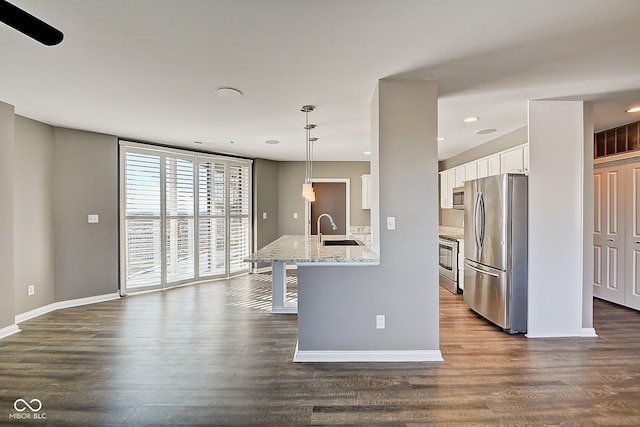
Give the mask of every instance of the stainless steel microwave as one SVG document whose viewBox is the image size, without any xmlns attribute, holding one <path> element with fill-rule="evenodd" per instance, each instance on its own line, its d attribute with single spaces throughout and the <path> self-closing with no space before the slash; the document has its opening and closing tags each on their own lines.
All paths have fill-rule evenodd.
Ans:
<svg viewBox="0 0 640 427">
<path fill-rule="evenodd" d="M 459 209 L 463 210 L 464 208 L 464 187 L 459 187 L 457 188 L 453 188 L 452 203 L 454 209 Z"/>
</svg>

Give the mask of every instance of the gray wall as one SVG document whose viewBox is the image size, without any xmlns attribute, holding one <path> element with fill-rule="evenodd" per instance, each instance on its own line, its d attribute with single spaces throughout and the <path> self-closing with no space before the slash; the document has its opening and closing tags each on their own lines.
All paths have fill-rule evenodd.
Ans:
<svg viewBox="0 0 640 427">
<path fill-rule="evenodd" d="M 13 325 L 15 313 L 14 302 L 14 243 L 13 220 L 14 216 L 13 209 L 13 168 L 14 146 L 14 109 L 11 105 L 0 102 L 0 199 L 3 207 L 0 212 L 0 329 Z"/>
<path fill-rule="evenodd" d="M 118 291 L 118 143 L 117 137 L 74 130 L 55 128 L 54 169 L 55 264 L 56 301 L 114 293 Z M 88 224 L 87 214 L 99 214 L 99 224 Z"/>
<path fill-rule="evenodd" d="M 54 127 L 19 116 L 15 116 L 14 190 L 15 282 L 15 313 L 20 314 L 53 303 L 55 299 L 54 258 L 53 189 Z M 28 297 L 27 290 L 28 285 L 35 285 L 35 294 Z"/>
<path fill-rule="evenodd" d="M 528 137 L 526 126 L 494 139 L 486 143 L 445 160 L 439 162 L 439 171 L 445 170 L 491 155 L 522 144 L 527 143 Z M 439 209 L 440 216 L 439 221 L 439 225 L 464 228 L 464 215 L 462 210 L 450 209 Z"/>
<path fill-rule="evenodd" d="M 279 231 L 280 235 L 304 234 L 305 201 L 301 194 L 301 190 L 305 175 L 305 162 L 279 162 Z M 350 178 L 350 205 L 351 225 L 370 225 L 370 210 L 361 209 L 361 175 L 370 173 L 370 162 L 313 162 L 313 178 Z M 293 218 L 293 212 L 298 213 L 298 219 Z"/>
<path fill-rule="evenodd" d="M 253 181 L 254 237 L 253 248 L 256 250 L 265 246 L 278 238 L 279 234 L 278 230 L 279 216 L 278 162 L 260 159 L 255 159 L 253 163 L 253 171 L 252 175 Z M 267 266 L 269 264 L 257 264 L 259 268 Z M 267 218 L 262 217 L 266 212 Z"/>
<path fill-rule="evenodd" d="M 374 194 L 372 210 L 374 240 L 380 243 L 380 265 L 367 267 L 334 267 L 298 266 L 299 315 L 299 350 L 375 351 L 380 350 L 420 350 L 439 351 L 439 309 L 437 256 L 437 226 L 438 208 L 437 185 L 437 83 L 432 81 L 381 80 L 372 103 L 372 175 Z M 396 230 L 377 229 L 376 218 L 385 223 L 388 216 L 396 217 Z M 375 329 L 375 317 L 378 313 L 386 315 L 386 329 Z M 414 188 L 421 188 L 419 198 Z"/>
</svg>

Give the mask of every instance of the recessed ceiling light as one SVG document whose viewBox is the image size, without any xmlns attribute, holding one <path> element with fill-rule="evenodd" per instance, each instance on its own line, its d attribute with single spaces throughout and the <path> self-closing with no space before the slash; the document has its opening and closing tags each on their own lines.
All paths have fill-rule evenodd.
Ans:
<svg viewBox="0 0 640 427">
<path fill-rule="evenodd" d="M 633 107 L 628 109 L 627 111 L 626 109 L 626 112 L 631 113 L 635 113 L 640 112 L 640 106 L 636 106 L 638 107 Z"/>
<path fill-rule="evenodd" d="M 475 134 L 481 135 L 488 134 L 496 132 L 496 129 L 488 128 L 490 129 L 483 129 L 475 131 Z"/>
<path fill-rule="evenodd" d="M 215 89 L 218 96 L 222 97 L 223 98 L 239 98 L 243 96 L 245 94 L 239 89 L 227 86 L 220 86 Z"/>
<path fill-rule="evenodd" d="M 275 145 L 280 143 L 280 141 L 278 140 L 269 139 L 271 140 L 266 140 L 265 142 L 266 144 Z"/>
<path fill-rule="evenodd" d="M 437 141 L 443 141 L 447 139 L 444 137 L 439 137 L 438 136 Z"/>
<path fill-rule="evenodd" d="M 369 151 L 364 151 L 364 155 L 369 155 L 372 153 Z"/>
<path fill-rule="evenodd" d="M 464 119 L 464 122 L 469 123 L 474 122 L 479 120 L 479 117 L 471 116 L 473 117 L 468 117 Z"/>
</svg>

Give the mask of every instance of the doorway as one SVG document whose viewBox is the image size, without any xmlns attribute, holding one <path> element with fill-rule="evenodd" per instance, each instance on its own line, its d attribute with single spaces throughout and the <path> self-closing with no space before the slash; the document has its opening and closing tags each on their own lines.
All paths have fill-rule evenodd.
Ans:
<svg viewBox="0 0 640 427">
<path fill-rule="evenodd" d="M 329 213 L 337 226 L 337 230 L 332 230 L 328 223 L 321 227 L 322 233 L 326 235 L 345 235 L 349 234 L 350 222 L 350 203 L 349 179 L 313 179 L 313 185 L 315 196 L 315 201 L 310 204 L 310 228 L 312 236 L 317 234 L 317 222 L 318 216 L 324 213 Z"/>
</svg>

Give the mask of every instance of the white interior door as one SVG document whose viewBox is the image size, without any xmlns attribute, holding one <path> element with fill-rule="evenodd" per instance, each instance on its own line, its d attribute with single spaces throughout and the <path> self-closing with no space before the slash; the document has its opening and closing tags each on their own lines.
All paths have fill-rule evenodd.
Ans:
<svg viewBox="0 0 640 427">
<path fill-rule="evenodd" d="M 626 306 L 640 310 L 640 162 L 627 164 L 626 169 L 626 180 L 627 200 L 626 215 L 627 219 L 626 226 L 626 276 L 627 280 L 625 290 L 625 304 Z"/>
<path fill-rule="evenodd" d="M 619 165 L 594 170 L 594 199 L 595 203 L 594 228 L 594 296 L 616 303 L 624 304 L 625 294 L 624 290 L 625 262 L 624 252 L 625 244 L 625 172 L 624 165 Z"/>
</svg>

